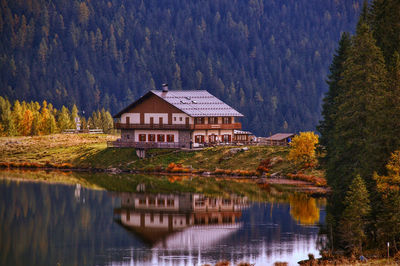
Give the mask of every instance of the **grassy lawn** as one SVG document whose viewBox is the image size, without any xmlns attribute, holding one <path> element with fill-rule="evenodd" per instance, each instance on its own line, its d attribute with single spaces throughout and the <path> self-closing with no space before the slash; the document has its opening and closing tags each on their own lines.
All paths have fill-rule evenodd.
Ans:
<svg viewBox="0 0 400 266">
<path fill-rule="evenodd" d="M 96 153 L 107 148 L 106 142 L 115 139 L 115 136 L 100 134 L 56 134 L 51 135 L 28 137 L 0 137 L 0 162 L 32 162 L 43 163 L 47 162 L 56 163 L 73 163 L 83 155 Z"/>
<path fill-rule="evenodd" d="M 53 135 L 26 137 L 0 137 L 0 163 L 17 163 L 60 164 L 67 163 L 76 168 L 97 168 L 101 169 L 116 168 L 128 170 L 161 170 L 166 168 L 170 163 L 181 164 L 186 167 L 198 170 L 212 172 L 217 169 L 232 170 L 255 171 L 261 162 L 266 159 L 277 159 L 278 163 L 274 163 L 270 168 L 270 173 L 277 173 L 284 175 L 297 172 L 300 170 L 286 159 L 289 149 L 288 147 L 255 146 L 249 146 L 247 150 L 243 150 L 236 147 L 221 146 L 192 151 L 185 151 L 169 149 L 156 149 L 146 150 L 146 159 L 139 159 L 134 148 L 107 148 L 107 141 L 115 140 L 117 136 L 101 134 L 55 134 Z M 313 169 L 304 171 L 304 174 L 323 176 L 323 172 Z"/>
</svg>

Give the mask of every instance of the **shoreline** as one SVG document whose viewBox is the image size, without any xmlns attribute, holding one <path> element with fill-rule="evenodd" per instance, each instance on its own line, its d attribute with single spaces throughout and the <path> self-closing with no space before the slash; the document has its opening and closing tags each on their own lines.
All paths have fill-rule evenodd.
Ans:
<svg viewBox="0 0 400 266">
<path fill-rule="evenodd" d="M 290 179 L 282 177 L 269 178 L 257 176 L 224 175 L 207 172 L 206 174 L 202 173 L 188 172 L 187 173 L 177 172 L 173 173 L 164 171 L 150 171 L 114 168 L 81 168 L 73 167 L 69 168 L 51 167 L 46 167 L 44 164 L 43 167 L 30 167 L 18 166 L 14 163 L 8 167 L 4 167 L 4 163 L 0 161 L 0 171 L 17 171 L 17 170 L 33 172 L 39 171 L 52 172 L 71 172 L 100 173 L 113 174 L 111 175 L 120 174 L 146 174 L 158 176 L 193 176 L 207 178 L 220 178 L 234 181 L 237 180 L 246 180 L 251 182 L 260 186 L 279 185 L 287 186 L 288 190 L 294 190 L 300 192 L 309 194 L 316 197 L 323 197 L 329 195 L 332 190 L 326 186 L 317 186 L 311 182 Z"/>
</svg>

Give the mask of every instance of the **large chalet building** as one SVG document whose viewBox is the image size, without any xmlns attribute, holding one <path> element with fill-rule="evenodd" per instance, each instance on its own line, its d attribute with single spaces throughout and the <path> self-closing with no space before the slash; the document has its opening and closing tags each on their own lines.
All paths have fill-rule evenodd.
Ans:
<svg viewBox="0 0 400 266">
<path fill-rule="evenodd" d="M 214 96 L 204 90 L 182 91 L 169 91 L 167 86 L 164 85 L 162 90 L 152 90 L 116 114 L 113 118 L 119 120 L 115 124 L 116 128 L 121 130 L 121 138 L 112 145 L 118 147 L 155 148 L 189 148 L 210 143 L 232 143 L 235 139 L 235 132 L 241 129 L 241 124 L 235 120 L 243 115 Z"/>
</svg>

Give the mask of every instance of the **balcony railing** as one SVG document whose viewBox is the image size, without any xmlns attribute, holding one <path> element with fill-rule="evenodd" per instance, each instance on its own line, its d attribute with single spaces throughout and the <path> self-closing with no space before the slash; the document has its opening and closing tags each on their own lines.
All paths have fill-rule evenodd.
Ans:
<svg viewBox="0 0 400 266">
<path fill-rule="evenodd" d="M 115 128 L 118 129 L 170 129 L 177 130 L 175 129 L 188 130 L 193 129 L 193 125 L 181 124 L 131 124 L 119 123 L 115 123 Z"/>
<path fill-rule="evenodd" d="M 182 148 L 189 147 L 190 143 L 172 142 L 140 142 L 126 141 L 119 140 L 115 141 L 108 141 L 107 144 L 108 147 L 123 148 L 129 148 L 127 147 L 134 148 L 144 149 L 157 148 L 166 148 L 177 149 Z"/>
<path fill-rule="evenodd" d="M 207 130 L 214 129 L 241 129 L 242 127 L 241 123 L 237 122 L 238 123 L 224 124 L 196 124 L 194 125 L 194 129 L 204 130 L 207 129 Z"/>
<path fill-rule="evenodd" d="M 160 129 L 181 130 L 191 130 L 196 129 L 201 130 L 224 129 L 236 129 L 240 130 L 242 127 L 241 123 L 237 122 L 238 123 L 224 124 L 131 124 L 119 123 L 115 123 L 115 128 L 118 129 Z"/>
</svg>

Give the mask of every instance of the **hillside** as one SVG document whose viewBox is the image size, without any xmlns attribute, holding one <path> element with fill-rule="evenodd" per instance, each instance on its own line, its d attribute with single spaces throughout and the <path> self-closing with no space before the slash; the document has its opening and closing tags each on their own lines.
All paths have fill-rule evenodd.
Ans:
<svg viewBox="0 0 400 266">
<path fill-rule="evenodd" d="M 61 1 L 17 1 L 5 0 L 1 2 L 0 23 L 0 95 L 10 99 L 48 101 L 53 103 L 58 110 L 63 104 L 71 108 L 74 103 L 87 114 L 103 107 L 114 113 L 123 106 L 142 95 L 149 89 L 159 88 L 162 83 L 168 82 L 171 89 L 206 89 L 243 113 L 247 117 L 243 121 L 244 129 L 252 130 L 258 135 L 267 135 L 271 132 L 284 131 L 313 130 L 319 120 L 321 99 L 327 87 L 325 83 L 328 66 L 342 31 L 353 31 L 362 0 L 342 1 L 297 0 L 241 1 L 222 0 L 208 1 L 180 0 L 158 1 L 154 0 L 110 1 Z"/>
</svg>

